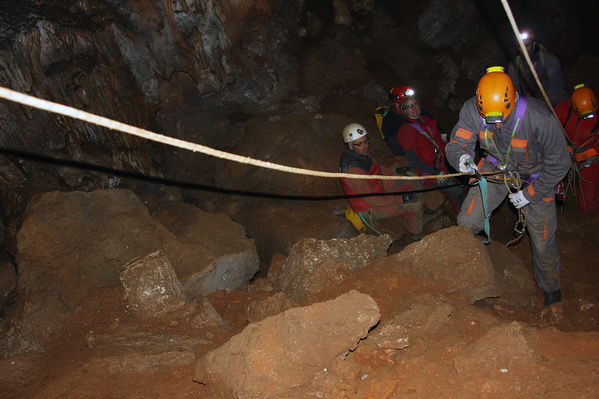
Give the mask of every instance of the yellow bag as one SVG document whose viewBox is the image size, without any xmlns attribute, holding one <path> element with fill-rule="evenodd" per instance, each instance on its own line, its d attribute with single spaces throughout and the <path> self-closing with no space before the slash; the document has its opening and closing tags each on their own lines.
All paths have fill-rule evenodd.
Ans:
<svg viewBox="0 0 599 399">
<path fill-rule="evenodd" d="M 382 129 L 383 119 L 387 112 L 387 106 L 380 106 L 378 107 L 377 107 L 374 114 L 376 121 L 377 126 L 379 130 L 382 140 L 386 140 Z"/>
<path fill-rule="evenodd" d="M 362 220 L 358 214 L 348 205 L 345 211 L 345 216 L 346 220 L 350 221 L 351 223 L 354 227 L 359 233 L 363 233 L 367 231 L 367 227 Z"/>
</svg>

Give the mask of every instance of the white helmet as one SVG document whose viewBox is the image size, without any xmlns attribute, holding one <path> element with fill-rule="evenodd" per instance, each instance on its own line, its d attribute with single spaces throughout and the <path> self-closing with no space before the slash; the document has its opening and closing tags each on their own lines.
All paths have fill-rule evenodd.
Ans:
<svg viewBox="0 0 599 399">
<path fill-rule="evenodd" d="M 350 143 L 358 139 L 367 135 L 367 130 L 360 124 L 356 123 L 352 123 L 345 126 L 343 130 L 343 137 L 344 143 Z"/>
</svg>

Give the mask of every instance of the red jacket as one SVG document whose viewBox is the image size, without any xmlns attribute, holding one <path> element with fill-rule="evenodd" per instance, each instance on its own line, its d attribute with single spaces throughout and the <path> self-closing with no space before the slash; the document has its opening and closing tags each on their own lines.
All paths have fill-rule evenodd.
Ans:
<svg viewBox="0 0 599 399">
<path fill-rule="evenodd" d="M 408 119 L 409 123 L 404 123 L 399 129 L 397 133 L 397 141 L 405 152 L 412 169 L 416 170 L 419 175 L 430 174 L 438 174 L 440 170 L 445 173 L 448 173 L 445 163 L 445 144 L 437 128 L 437 121 L 424 114 L 419 120 Z M 428 135 L 437 144 L 438 150 L 432 141 L 425 136 Z"/>
<path fill-rule="evenodd" d="M 371 156 L 366 157 L 349 150 L 345 150 L 340 159 L 340 172 L 345 173 L 367 175 L 393 175 L 391 169 L 381 165 Z M 397 190 L 392 180 L 384 180 L 350 179 L 342 178 L 341 183 L 344 193 L 349 196 L 353 196 L 363 194 L 368 194 L 392 192 Z M 384 208 L 402 203 L 402 199 L 401 195 L 390 195 L 386 196 L 375 196 L 353 197 L 347 198 L 352 209 L 356 212 L 363 212 L 371 209 Z"/>
</svg>

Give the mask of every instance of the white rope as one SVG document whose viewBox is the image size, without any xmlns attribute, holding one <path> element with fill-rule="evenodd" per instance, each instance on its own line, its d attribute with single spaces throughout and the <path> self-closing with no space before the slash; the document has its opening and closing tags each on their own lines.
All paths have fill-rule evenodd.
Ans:
<svg viewBox="0 0 599 399">
<path fill-rule="evenodd" d="M 28 95 L 0 86 L 0 98 L 26 105 L 46 111 L 63 115 L 121 132 L 172 146 L 204 154 L 218 158 L 278 171 L 295 174 L 332 178 L 372 179 L 381 180 L 402 180 L 435 179 L 439 177 L 452 177 L 464 175 L 463 173 L 423 176 L 400 176 L 366 175 L 331 172 L 318 171 L 288 166 L 264 161 L 238 155 L 214 149 L 209 147 L 159 134 L 143 129 L 63 105 Z"/>
</svg>

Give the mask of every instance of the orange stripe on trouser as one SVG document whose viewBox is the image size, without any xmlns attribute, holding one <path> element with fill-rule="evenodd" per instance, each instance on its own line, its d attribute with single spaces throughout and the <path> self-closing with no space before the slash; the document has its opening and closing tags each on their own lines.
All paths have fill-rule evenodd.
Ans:
<svg viewBox="0 0 599 399">
<path fill-rule="evenodd" d="M 528 232 L 533 253 L 533 262 L 535 273 L 535 279 L 540 288 L 548 292 L 559 289 L 560 256 L 555 235 L 557 228 L 557 223 L 555 201 L 542 201 L 532 202 L 525 208 Z M 482 230 L 484 225 L 484 211 L 475 199 L 480 196 L 479 187 L 471 187 L 467 198 L 457 218 L 457 224 L 466 227 L 475 234 Z M 487 196 L 489 211 L 495 210 L 507 196 L 507 188 L 501 183 L 488 183 Z"/>
<path fill-rule="evenodd" d="M 466 213 L 469 215 L 470 215 L 473 209 L 475 201 L 477 197 L 478 196 L 474 196 L 472 200 L 469 205 Z"/>
</svg>

